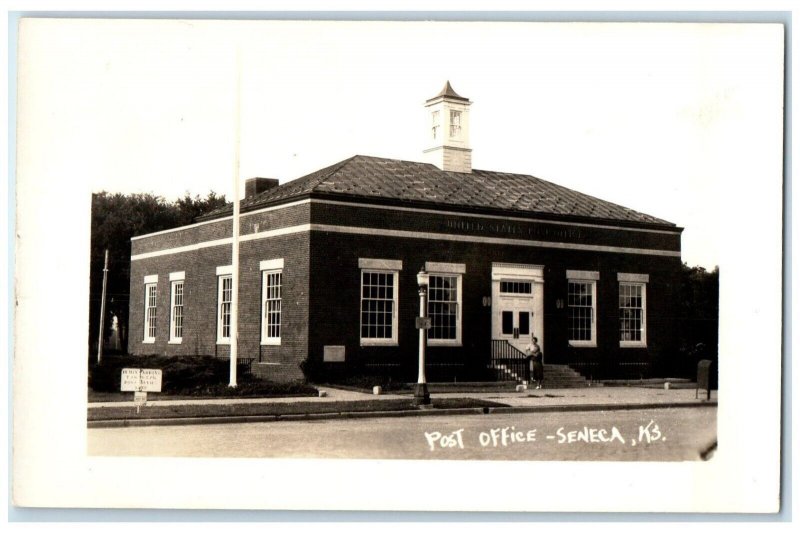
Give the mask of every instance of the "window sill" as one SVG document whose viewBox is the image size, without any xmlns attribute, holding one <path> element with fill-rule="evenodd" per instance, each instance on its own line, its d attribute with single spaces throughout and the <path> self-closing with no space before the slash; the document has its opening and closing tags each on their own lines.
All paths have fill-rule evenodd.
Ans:
<svg viewBox="0 0 800 533">
<path fill-rule="evenodd" d="M 262 340 L 260 344 L 262 345 L 260 346 L 280 346 L 281 344 L 281 339 L 269 339 L 265 340 Z"/>
<path fill-rule="evenodd" d="M 168 344 L 173 345 L 178 345 L 182 343 L 182 338 L 178 339 L 172 339 L 168 341 Z"/>
<path fill-rule="evenodd" d="M 445 341 L 441 340 L 430 340 L 430 338 L 427 342 L 427 346 L 432 347 L 461 347 L 462 345 L 461 340 L 449 340 Z"/>
<path fill-rule="evenodd" d="M 569 346 L 577 348 L 596 348 L 597 346 L 596 341 L 569 341 Z"/>
<path fill-rule="evenodd" d="M 230 339 L 217 339 L 216 344 L 219 345 L 230 345 L 231 343 Z"/>
<path fill-rule="evenodd" d="M 620 341 L 620 348 L 647 348 L 647 344 L 646 342 L 638 341 Z"/>
<path fill-rule="evenodd" d="M 396 347 L 400 344 L 395 340 L 389 339 L 385 340 L 371 339 L 360 339 L 360 347 Z"/>
<path fill-rule="evenodd" d="M 154 344 L 155 342 L 155 338 L 150 338 L 152 339 L 145 339 L 141 342 L 144 344 Z"/>
</svg>

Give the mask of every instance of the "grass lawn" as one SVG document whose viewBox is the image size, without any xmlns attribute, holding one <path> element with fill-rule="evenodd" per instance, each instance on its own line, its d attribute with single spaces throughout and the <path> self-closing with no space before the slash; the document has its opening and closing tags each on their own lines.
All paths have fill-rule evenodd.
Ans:
<svg viewBox="0 0 800 533">
<path fill-rule="evenodd" d="M 236 392 L 212 394 L 192 394 L 148 393 L 148 401 L 163 400 L 215 399 L 236 398 L 271 398 L 284 397 L 288 398 L 295 397 L 318 397 L 318 391 L 314 389 L 304 392 L 295 392 L 291 393 L 277 392 L 272 393 L 268 392 L 262 392 L 247 394 L 237 394 Z M 88 403 L 127 402 L 133 401 L 134 392 L 98 392 L 89 390 L 88 395 Z"/>
<path fill-rule="evenodd" d="M 222 405 L 198 405 L 148 406 L 142 407 L 138 415 L 134 406 L 121 406 L 90 408 L 88 412 L 88 421 L 149 419 L 190 418 L 240 416 L 269 416 L 359 412 L 414 411 L 418 410 L 411 398 L 407 399 L 324 402 L 305 401 L 301 402 L 232 404 Z M 506 407 L 506 404 L 469 398 L 443 398 L 432 400 L 433 409 L 497 407 Z"/>
<path fill-rule="evenodd" d="M 264 398 L 287 397 L 318 397 L 318 390 L 313 386 L 301 383 L 277 383 L 259 380 L 242 381 L 237 388 L 231 388 L 222 383 L 201 385 L 192 388 L 187 387 L 174 391 L 155 393 L 148 393 L 148 400 L 169 400 L 214 398 L 218 399 L 229 398 Z M 133 392 L 105 391 L 95 391 L 89 387 L 88 392 L 88 403 L 133 401 Z"/>
</svg>

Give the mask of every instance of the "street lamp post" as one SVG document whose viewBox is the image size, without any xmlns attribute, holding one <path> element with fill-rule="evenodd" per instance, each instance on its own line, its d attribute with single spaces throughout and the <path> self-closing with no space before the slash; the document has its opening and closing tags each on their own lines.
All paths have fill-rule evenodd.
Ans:
<svg viewBox="0 0 800 533">
<path fill-rule="evenodd" d="M 427 297 L 429 277 L 423 266 L 417 276 L 417 280 L 419 288 L 420 304 L 420 315 L 417 326 L 419 330 L 419 363 L 418 380 L 414 390 L 414 404 L 418 406 L 425 406 L 430 405 L 431 401 L 426 381 L 425 370 L 425 357 L 427 330 L 430 326 L 427 316 Z"/>
</svg>

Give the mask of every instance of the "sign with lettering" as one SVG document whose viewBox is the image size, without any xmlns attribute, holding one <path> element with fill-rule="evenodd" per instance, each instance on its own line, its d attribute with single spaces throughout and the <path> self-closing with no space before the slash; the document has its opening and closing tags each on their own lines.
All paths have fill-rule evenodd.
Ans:
<svg viewBox="0 0 800 533">
<path fill-rule="evenodd" d="M 416 317 L 416 329 L 431 329 L 432 325 L 431 318 L 429 317 Z"/>
<path fill-rule="evenodd" d="M 345 362 L 345 346 L 337 345 L 325 345 L 324 348 L 323 358 L 324 362 Z"/>
<path fill-rule="evenodd" d="M 158 369 L 136 369 L 126 368 L 122 370 L 121 383 L 121 391 L 144 392 L 161 392 L 162 384 L 162 370 Z"/>
<path fill-rule="evenodd" d="M 431 452 L 446 449 L 462 450 L 469 447 L 498 448 L 533 446 L 549 443 L 556 445 L 569 445 L 583 443 L 610 446 L 628 446 L 653 445 L 668 441 L 663 430 L 656 421 L 651 419 L 647 425 L 638 425 L 638 432 L 625 432 L 616 426 L 606 427 L 585 426 L 572 428 L 561 427 L 537 432 L 537 428 L 524 429 L 513 426 L 489 428 L 476 434 L 470 434 L 463 428 L 454 431 L 450 428 L 442 431 L 424 431 L 424 441 Z"/>
</svg>

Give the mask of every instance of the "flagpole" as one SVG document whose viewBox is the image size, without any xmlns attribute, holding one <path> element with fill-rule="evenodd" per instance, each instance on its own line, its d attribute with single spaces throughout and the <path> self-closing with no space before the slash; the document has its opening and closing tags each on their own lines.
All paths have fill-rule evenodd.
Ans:
<svg viewBox="0 0 800 533">
<path fill-rule="evenodd" d="M 108 263 L 109 251 L 106 247 L 105 253 L 101 299 L 101 303 L 98 344 L 97 361 L 98 365 L 102 362 L 104 331 L 105 315 L 106 293 L 107 285 Z"/>
<path fill-rule="evenodd" d="M 239 218 L 240 212 L 239 189 L 240 155 L 241 105 L 241 53 L 238 44 L 236 50 L 235 74 L 236 78 L 235 91 L 235 126 L 233 192 L 232 243 L 232 271 L 231 320 L 230 325 L 231 329 L 230 346 L 230 378 L 229 387 L 237 387 L 238 330 L 239 248 Z"/>
</svg>

